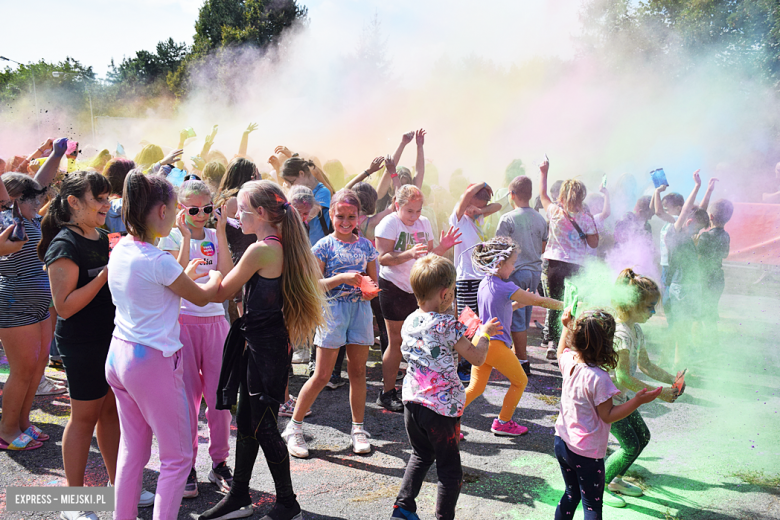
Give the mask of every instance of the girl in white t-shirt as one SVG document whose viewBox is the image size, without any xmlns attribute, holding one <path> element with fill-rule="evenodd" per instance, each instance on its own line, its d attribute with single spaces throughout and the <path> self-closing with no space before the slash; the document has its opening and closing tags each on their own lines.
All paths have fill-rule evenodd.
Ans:
<svg viewBox="0 0 780 520">
<path fill-rule="evenodd" d="M 183 377 L 183 357 L 181 351 L 179 316 L 182 297 L 197 306 L 204 306 L 215 297 L 222 277 L 219 271 L 208 271 L 209 280 L 203 284 L 194 283 L 194 279 L 206 276 L 195 272 L 201 261 L 192 261 L 185 270 L 173 257 L 153 246 L 157 239 L 169 235 L 176 216 L 176 200 L 173 187 L 165 178 L 154 175 L 146 176 L 139 170 L 134 170 L 126 177 L 123 195 L 123 215 L 128 234 L 112 250 L 108 265 L 108 282 L 116 309 L 114 331 L 106 363 L 106 378 L 116 397 L 121 435 L 117 464 L 115 518 L 121 519 L 136 518 L 144 466 L 149 461 L 153 433 L 157 437 L 161 466 L 157 483 L 154 518 L 173 520 L 177 517 L 185 484 L 192 465 L 192 445 L 188 403 Z"/>
<path fill-rule="evenodd" d="M 633 412 L 641 405 L 652 401 L 661 393 L 660 388 L 649 392 L 645 389 L 640 390 L 628 403 L 613 405 L 612 397 L 621 393 L 611 380 L 605 368 L 614 368 L 619 360 L 613 348 L 613 341 L 615 333 L 615 320 L 611 315 L 601 310 L 585 311 L 575 321 L 571 315 L 571 309 L 567 309 L 562 319 L 563 328 L 557 352 L 560 370 L 563 376 L 560 413 L 555 425 L 554 451 L 559 463 L 565 484 L 565 491 L 558 504 L 555 515 L 556 519 L 572 518 L 579 503 L 583 502 L 585 520 L 596 520 L 601 518 L 605 479 L 605 466 L 604 461 L 610 429 L 609 424 L 624 418 Z"/>
<path fill-rule="evenodd" d="M 201 399 L 205 398 L 207 407 L 206 415 L 209 432 L 209 451 L 212 461 L 212 468 L 207 478 L 225 492 L 229 491 L 232 474 L 226 463 L 229 453 L 229 444 L 231 415 L 229 410 L 216 410 L 216 401 L 224 343 L 230 328 L 222 303 L 209 303 L 201 308 L 182 298 L 179 319 L 184 367 L 184 381 L 188 399 L 193 450 L 192 467 L 184 491 L 184 498 L 193 498 L 198 495 L 197 478 L 195 469 L 198 441 L 198 421 Z M 207 184 L 200 180 L 189 180 L 184 182 L 178 190 L 179 212 L 176 223 L 169 236 L 159 239 L 158 248 L 171 253 L 182 267 L 186 267 L 191 260 L 200 260 L 195 272 L 205 274 L 216 269 L 224 278 L 233 267 L 226 236 L 226 209 L 217 213 L 217 229 L 205 228 L 214 209 L 211 192 Z M 207 280 L 202 277 L 199 282 Z"/>
<path fill-rule="evenodd" d="M 403 185 L 396 190 L 394 205 L 395 212 L 387 216 L 380 222 L 375 231 L 376 247 L 379 253 L 380 270 L 379 274 L 380 302 L 388 331 L 389 345 L 383 356 L 383 375 L 384 387 L 377 400 L 378 404 L 391 411 L 399 413 L 403 411 L 403 405 L 397 394 L 395 386 L 396 378 L 402 357 L 400 349 L 401 345 L 401 328 L 406 317 L 417 309 L 417 302 L 410 285 L 410 274 L 416 260 L 431 252 L 440 256 L 457 243 L 460 236 L 457 228 L 452 227 L 446 232 L 442 231 L 439 244 L 434 248 L 433 233 L 428 219 L 420 216 L 424 200 L 421 190 L 413 185 Z"/>
</svg>

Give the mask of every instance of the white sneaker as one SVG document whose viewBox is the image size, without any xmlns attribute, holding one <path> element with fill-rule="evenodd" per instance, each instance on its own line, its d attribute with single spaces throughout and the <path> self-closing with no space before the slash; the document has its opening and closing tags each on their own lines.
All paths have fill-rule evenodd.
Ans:
<svg viewBox="0 0 780 520">
<path fill-rule="evenodd" d="M 58 395 L 66 393 L 67 389 L 65 387 L 53 384 L 50 380 L 44 377 L 39 384 L 38 388 L 35 395 L 38 396 L 47 396 Z"/>
<path fill-rule="evenodd" d="M 138 506 L 140 508 L 150 507 L 154 505 L 155 494 L 142 488 L 142 491 L 139 499 Z M 110 481 L 106 485 L 106 487 L 113 487 L 113 485 Z"/>
<path fill-rule="evenodd" d="M 639 497 L 643 495 L 643 490 L 639 487 L 631 484 L 624 481 L 620 478 L 616 477 L 608 485 L 608 490 L 614 492 L 618 492 L 623 495 L 634 497 Z"/>
<path fill-rule="evenodd" d="M 60 515 L 60 520 L 99 520 L 97 516 L 94 512 L 90 511 L 63 511 Z"/>
<path fill-rule="evenodd" d="M 286 442 L 289 454 L 297 458 L 308 458 L 309 453 L 303 433 L 302 428 L 298 427 L 299 428 L 294 427 L 292 421 L 290 421 L 282 434 L 283 438 Z"/>
<path fill-rule="evenodd" d="M 305 349 L 298 349 L 293 352 L 292 361 L 293 364 L 299 364 L 308 363 L 309 359 L 309 352 Z"/>
<path fill-rule="evenodd" d="M 357 428 L 353 427 L 351 434 L 351 440 L 354 454 L 363 454 L 371 452 L 371 445 L 368 439 L 371 435 L 362 428 L 358 427 Z"/>
</svg>

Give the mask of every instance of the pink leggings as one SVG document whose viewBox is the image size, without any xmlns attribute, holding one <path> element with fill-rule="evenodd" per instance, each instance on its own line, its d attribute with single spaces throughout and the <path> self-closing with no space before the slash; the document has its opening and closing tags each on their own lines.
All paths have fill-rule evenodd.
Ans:
<svg viewBox="0 0 780 520">
<path fill-rule="evenodd" d="M 177 518 L 192 459 L 192 447 L 188 406 L 183 377 L 183 367 L 181 349 L 169 357 L 164 357 L 161 351 L 113 337 L 106 363 L 106 378 L 116 397 L 121 434 L 115 483 L 115 520 L 135 520 L 137 516 L 137 504 L 141 493 L 143 470 L 150 458 L 153 433 L 157 437 L 161 466 L 157 484 L 153 520 L 173 520 Z"/>
<path fill-rule="evenodd" d="M 188 402 L 193 454 L 191 467 L 195 467 L 198 444 L 198 419 L 202 396 L 207 403 L 206 416 L 209 433 L 209 454 L 215 465 L 227 460 L 229 453 L 230 423 L 232 418 L 230 410 L 219 410 L 215 409 L 224 343 L 229 331 L 229 325 L 224 316 L 202 317 L 181 314 L 179 318 L 180 328 L 180 340 L 183 344 L 182 353 L 184 368 L 183 376 Z"/>
</svg>

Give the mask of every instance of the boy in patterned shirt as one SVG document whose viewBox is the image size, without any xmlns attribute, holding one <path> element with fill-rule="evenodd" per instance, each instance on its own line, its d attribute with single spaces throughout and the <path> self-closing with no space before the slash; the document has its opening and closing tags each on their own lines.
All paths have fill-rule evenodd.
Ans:
<svg viewBox="0 0 780 520">
<path fill-rule="evenodd" d="M 410 280 L 419 308 L 406 318 L 401 331 L 402 339 L 401 352 L 408 365 L 402 392 L 405 426 L 413 450 L 405 472 L 391 518 L 418 519 L 415 500 L 430 466 L 436 461 L 439 480 L 436 511 L 436 517 L 440 519 L 453 519 L 462 481 L 462 471 L 459 451 L 460 421 L 465 402 L 465 390 L 457 375 L 455 352 L 476 366 L 484 363 L 491 335 L 499 333 L 502 327 L 495 318 L 480 328 L 475 346 L 463 335 L 467 327 L 447 313 L 453 301 L 456 270 L 453 262 L 436 255 L 429 255 L 418 260 L 411 271 Z"/>
</svg>

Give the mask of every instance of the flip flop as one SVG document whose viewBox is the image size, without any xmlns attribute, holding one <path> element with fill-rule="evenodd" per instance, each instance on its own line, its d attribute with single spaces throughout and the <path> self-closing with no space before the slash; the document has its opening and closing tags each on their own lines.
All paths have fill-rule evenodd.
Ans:
<svg viewBox="0 0 780 520">
<path fill-rule="evenodd" d="M 29 426 L 24 432 L 34 440 L 41 441 L 46 441 L 50 439 L 50 436 L 34 425 Z"/>
<path fill-rule="evenodd" d="M 27 434 L 23 433 L 10 443 L 8 443 L 4 440 L 0 438 L 0 450 L 17 451 L 27 451 L 39 448 L 43 446 L 41 442 L 35 440 Z"/>
</svg>

